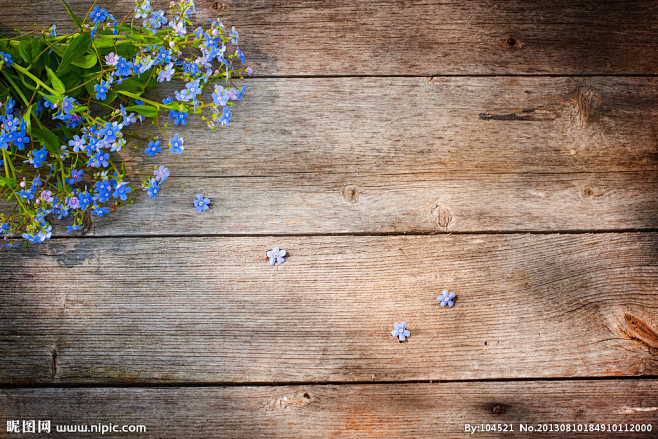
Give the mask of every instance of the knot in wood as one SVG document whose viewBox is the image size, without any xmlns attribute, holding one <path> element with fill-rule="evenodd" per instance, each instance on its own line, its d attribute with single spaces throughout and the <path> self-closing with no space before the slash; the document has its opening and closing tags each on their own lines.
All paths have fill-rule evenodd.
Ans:
<svg viewBox="0 0 658 439">
<path fill-rule="evenodd" d="M 448 208 L 441 204 L 437 204 L 432 207 L 432 214 L 436 216 L 438 226 L 443 228 L 447 228 L 451 224 L 452 220 L 452 215 Z"/>
<path fill-rule="evenodd" d="M 351 185 L 347 185 L 349 186 L 345 186 L 341 191 L 341 194 L 346 201 L 350 203 L 357 203 L 359 198 L 359 189 L 357 186 Z"/>
<path fill-rule="evenodd" d="M 582 187 L 580 191 L 580 194 L 582 198 L 590 198 L 594 197 L 595 194 L 593 189 L 591 186 L 587 185 L 583 187 Z"/>
</svg>

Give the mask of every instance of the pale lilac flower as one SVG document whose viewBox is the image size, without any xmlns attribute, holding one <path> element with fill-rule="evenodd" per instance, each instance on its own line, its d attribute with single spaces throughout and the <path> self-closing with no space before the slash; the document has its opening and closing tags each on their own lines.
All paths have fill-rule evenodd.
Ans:
<svg viewBox="0 0 658 439">
<path fill-rule="evenodd" d="M 119 60 L 119 56 L 114 54 L 114 52 L 110 52 L 105 58 L 107 64 L 111 66 L 115 66 L 118 64 Z"/>
<path fill-rule="evenodd" d="M 162 183 L 167 179 L 170 174 L 168 168 L 160 164 L 159 168 L 155 169 L 154 173 L 154 177 L 156 181 Z"/>
<path fill-rule="evenodd" d="M 159 82 L 170 81 L 174 72 L 174 64 L 170 62 L 170 63 L 165 66 L 158 74 L 158 80 Z"/>
<path fill-rule="evenodd" d="M 270 261 L 270 265 L 274 265 L 278 262 L 279 264 L 283 264 L 285 262 L 284 258 L 287 254 L 286 251 L 277 247 L 275 247 L 271 250 L 269 252 L 268 250 L 266 254 Z"/>
</svg>

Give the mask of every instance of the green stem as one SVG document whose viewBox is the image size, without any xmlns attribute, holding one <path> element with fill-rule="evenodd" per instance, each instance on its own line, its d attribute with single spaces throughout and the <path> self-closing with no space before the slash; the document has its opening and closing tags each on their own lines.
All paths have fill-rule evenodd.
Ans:
<svg viewBox="0 0 658 439">
<path fill-rule="evenodd" d="M 57 95 L 58 93 L 40 80 L 40 79 L 35 76 L 26 69 L 21 66 L 17 64 L 12 65 L 15 69 L 29 77 L 44 88 L 52 93 L 52 94 Z"/>
</svg>

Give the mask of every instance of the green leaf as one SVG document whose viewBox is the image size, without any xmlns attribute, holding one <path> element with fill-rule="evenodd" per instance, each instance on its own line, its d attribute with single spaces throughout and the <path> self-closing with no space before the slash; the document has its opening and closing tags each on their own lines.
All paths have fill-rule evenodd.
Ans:
<svg viewBox="0 0 658 439">
<path fill-rule="evenodd" d="M 136 80 L 132 79 L 127 79 L 117 85 L 115 85 L 111 88 L 118 91 L 120 90 L 139 94 L 143 93 L 144 89 L 144 85 L 140 82 Z"/>
<path fill-rule="evenodd" d="M 147 105 L 135 105 L 124 108 L 128 112 L 135 112 L 142 115 L 146 117 L 155 117 L 158 113 L 158 109 L 155 107 Z"/>
<path fill-rule="evenodd" d="M 46 147 L 48 151 L 54 154 L 59 154 L 61 151 L 61 144 L 60 140 L 56 134 L 49 130 L 45 129 L 37 128 L 33 128 L 32 133 L 33 137 L 39 141 L 41 145 Z"/>
<path fill-rule="evenodd" d="M 81 107 L 77 107 L 70 111 L 70 114 L 74 114 L 80 112 L 87 111 L 88 109 L 88 107 L 86 106 L 79 106 Z"/>
<path fill-rule="evenodd" d="M 22 38 L 18 47 L 19 53 L 21 57 L 25 62 L 25 63 L 30 64 L 32 60 L 32 45 L 33 39 L 31 35 L 27 35 Z"/>
<path fill-rule="evenodd" d="M 91 48 L 92 41 L 90 33 L 83 32 L 71 40 L 62 57 L 61 62 L 57 70 L 58 72 L 69 66 L 72 62 L 85 55 L 87 51 Z"/>
<path fill-rule="evenodd" d="M 61 0 L 68 12 L 74 22 L 79 29 L 83 28 L 82 27 L 80 19 L 75 15 L 71 9 L 70 9 L 65 0 Z"/>
<path fill-rule="evenodd" d="M 16 178 L 0 177 L 0 186 L 8 186 L 13 189 L 17 186 L 17 182 Z"/>
<path fill-rule="evenodd" d="M 31 119 L 33 108 L 38 104 L 34 103 L 27 108 L 27 109 L 25 113 L 24 118 L 26 125 L 26 131 L 29 136 L 31 132 Z"/>
<path fill-rule="evenodd" d="M 46 67 L 47 74 L 56 93 L 57 94 L 62 95 L 65 93 L 66 89 L 63 82 L 62 82 L 50 68 L 46 66 L 45 69 Z"/>
<path fill-rule="evenodd" d="M 103 102 L 108 105 L 112 103 L 118 97 L 117 93 L 113 90 L 109 90 L 109 91 L 106 98 Z"/>
<path fill-rule="evenodd" d="M 111 47 L 113 47 L 115 43 L 116 39 L 108 37 L 104 35 L 100 35 L 97 33 L 93 42 L 94 46 L 99 49 Z"/>
<path fill-rule="evenodd" d="M 71 64 L 78 67 L 85 69 L 89 69 L 93 67 L 97 63 L 98 59 L 96 55 L 97 54 L 89 53 L 82 57 L 77 60 L 72 62 Z"/>
</svg>

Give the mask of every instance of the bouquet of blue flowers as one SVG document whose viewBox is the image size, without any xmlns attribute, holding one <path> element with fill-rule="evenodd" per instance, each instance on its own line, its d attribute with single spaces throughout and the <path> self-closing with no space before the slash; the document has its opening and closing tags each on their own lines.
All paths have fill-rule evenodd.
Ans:
<svg viewBox="0 0 658 439">
<path fill-rule="evenodd" d="M 184 138 L 178 135 L 165 136 L 169 123 L 160 121 L 165 113 L 177 125 L 185 125 L 189 114 L 199 114 L 212 130 L 218 125 L 228 125 L 232 115 L 230 109 L 248 87 L 236 88 L 232 80 L 253 74 L 252 70 L 243 66 L 246 60 L 238 45 L 238 33 L 233 27 L 229 32 L 220 21 L 210 20 L 210 25 L 192 30 L 190 15 L 197 12 L 193 0 L 171 1 L 168 18 L 163 10 L 153 11 L 150 0 L 136 0 L 134 10 L 119 22 L 110 13 L 94 4 L 82 20 L 62 1 L 78 30 L 58 37 L 55 24 L 47 31 L 25 33 L 11 37 L 0 36 L 0 193 L 15 205 L 9 215 L 0 214 L 0 233 L 7 242 L 5 246 L 16 246 L 12 239 L 19 236 L 35 244 L 51 238 L 53 218 L 70 220 L 69 233 L 82 229 L 85 214 L 102 216 L 133 200 L 134 187 L 127 179 L 125 167 L 117 153 L 127 144 L 126 127 L 149 120 L 157 129 L 157 135 L 142 140 L 146 155 L 155 156 L 166 141 L 171 153 L 181 154 L 184 149 Z M 150 199 L 155 197 L 169 174 L 168 169 L 161 165 L 140 184 Z M 147 89 L 166 81 L 180 81 L 181 88 L 161 102 L 148 99 Z M 212 101 L 204 102 L 201 95 L 210 86 Z"/>
</svg>

